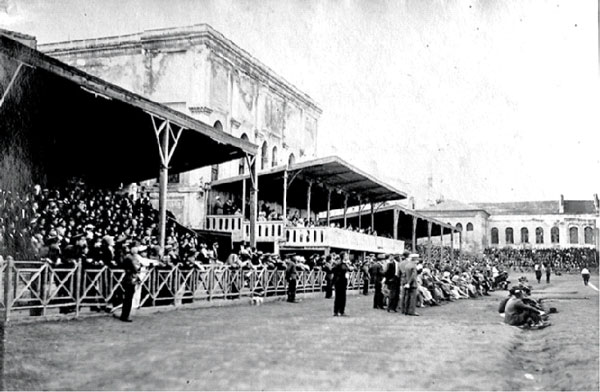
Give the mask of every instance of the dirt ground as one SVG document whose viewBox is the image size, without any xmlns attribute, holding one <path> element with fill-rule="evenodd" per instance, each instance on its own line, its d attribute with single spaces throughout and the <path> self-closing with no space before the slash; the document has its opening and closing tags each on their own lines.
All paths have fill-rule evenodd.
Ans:
<svg viewBox="0 0 600 392">
<path fill-rule="evenodd" d="M 490 297 L 459 301 L 438 307 L 420 309 L 421 317 L 410 317 L 372 309 L 372 296 L 349 296 L 347 310 L 349 317 L 332 317 L 332 299 L 305 299 L 301 303 L 271 302 L 258 307 L 245 305 L 136 315 L 133 323 L 123 323 L 109 317 L 9 326 L 6 351 L 6 385 L 7 389 L 82 390 L 181 390 L 275 390 L 403 390 L 599 390 L 599 309 L 598 292 L 583 285 L 578 275 L 552 276 L 552 284 L 533 284 L 537 297 L 548 297 L 548 305 L 558 307 L 559 313 L 551 315 L 552 327 L 537 331 L 525 331 L 503 324 L 497 312 L 498 301 L 506 292 L 495 293 Z M 591 282 L 598 288 L 598 275 Z"/>
</svg>

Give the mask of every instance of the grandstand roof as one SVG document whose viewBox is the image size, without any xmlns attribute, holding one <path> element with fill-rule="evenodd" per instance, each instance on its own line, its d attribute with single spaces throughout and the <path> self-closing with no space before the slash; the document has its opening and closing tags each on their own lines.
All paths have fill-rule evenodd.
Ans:
<svg viewBox="0 0 600 392">
<path fill-rule="evenodd" d="M 348 206 L 358 205 L 358 195 L 364 203 L 406 199 L 406 194 L 355 167 L 336 156 L 331 156 L 292 164 L 277 166 L 264 171 L 260 171 L 258 184 L 261 200 L 281 202 L 283 189 L 282 180 L 285 171 L 287 170 L 289 178 L 288 203 L 290 207 L 298 206 L 305 207 L 307 183 L 313 181 L 311 193 L 311 209 L 315 211 L 325 211 L 327 202 L 327 188 L 332 189 L 331 208 L 343 208 L 344 193 L 349 195 Z M 243 175 L 212 182 L 213 189 L 239 193 L 241 189 L 241 182 L 250 175 Z"/>
<path fill-rule="evenodd" d="M 0 152 L 7 147 L 20 146 L 22 155 L 37 169 L 52 179 L 76 176 L 103 183 L 133 182 L 157 177 L 161 162 L 151 114 L 159 120 L 167 120 L 177 128 L 184 128 L 170 164 L 170 171 L 176 173 L 240 158 L 246 154 L 255 155 L 258 148 L 251 143 L 219 131 L 188 116 L 72 67 L 0 34 L 0 86 L 3 96 L 20 63 L 21 68 L 0 109 Z"/>
</svg>

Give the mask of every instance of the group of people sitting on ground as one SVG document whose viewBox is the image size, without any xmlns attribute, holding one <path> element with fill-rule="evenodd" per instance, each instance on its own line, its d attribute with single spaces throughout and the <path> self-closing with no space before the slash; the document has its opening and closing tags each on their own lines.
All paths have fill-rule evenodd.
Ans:
<svg viewBox="0 0 600 392">
<path fill-rule="evenodd" d="M 527 284 L 527 278 L 521 277 L 518 284 L 509 289 L 509 295 L 500 302 L 498 311 L 504 319 L 505 324 L 528 329 L 540 329 L 551 325 L 548 319 L 550 313 L 557 313 L 556 308 L 551 307 L 546 310 L 542 299 L 537 300 L 531 296 L 532 287 Z"/>
</svg>

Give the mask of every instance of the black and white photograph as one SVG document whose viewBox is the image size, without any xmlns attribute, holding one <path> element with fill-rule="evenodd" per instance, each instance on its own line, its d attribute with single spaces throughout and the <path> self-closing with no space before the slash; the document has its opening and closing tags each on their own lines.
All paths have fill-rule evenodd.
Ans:
<svg viewBox="0 0 600 392">
<path fill-rule="evenodd" d="M 600 307 L 599 301 L 600 197 L 600 0 L 0 0 L 0 390 L 195 391 L 600 391 Z"/>
</svg>

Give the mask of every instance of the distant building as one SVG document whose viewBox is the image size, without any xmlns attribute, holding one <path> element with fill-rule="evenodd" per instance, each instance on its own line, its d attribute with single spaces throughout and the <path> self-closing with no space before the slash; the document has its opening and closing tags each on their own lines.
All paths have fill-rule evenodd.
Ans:
<svg viewBox="0 0 600 392">
<path fill-rule="evenodd" d="M 153 30 L 122 36 L 63 42 L 40 45 L 40 50 L 68 64 L 191 116 L 222 131 L 250 141 L 260 147 L 258 170 L 265 170 L 280 164 L 316 158 L 318 121 L 322 111 L 311 98 L 208 25 Z M 170 176 L 168 208 L 185 224 L 197 228 L 204 227 L 206 212 L 206 186 L 210 182 L 243 174 L 247 167 L 243 160 Z"/>
<path fill-rule="evenodd" d="M 461 230 L 463 250 L 479 253 L 488 247 L 534 248 L 594 247 L 599 250 L 600 205 L 598 196 L 596 193 L 592 200 L 564 200 L 562 194 L 559 200 L 553 201 L 510 202 L 500 203 L 473 203 L 467 204 L 450 200 L 419 210 L 423 214 L 453 225 Z"/>
</svg>

